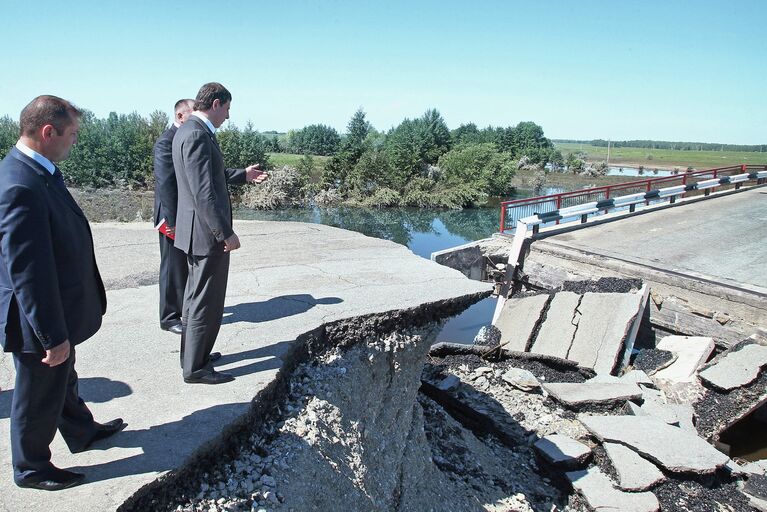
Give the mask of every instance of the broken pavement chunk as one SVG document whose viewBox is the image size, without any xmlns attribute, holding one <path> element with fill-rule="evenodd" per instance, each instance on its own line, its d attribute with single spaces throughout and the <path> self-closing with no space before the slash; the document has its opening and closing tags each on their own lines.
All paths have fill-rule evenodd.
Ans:
<svg viewBox="0 0 767 512">
<path fill-rule="evenodd" d="M 729 461 L 728 457 L 717 450 L 700 437 L 686 430 L 671 426 L 662 421 L 650 416 L 595 416 L 579 415 L 579 419 L 590 432 L 603 442 L 617 442 L 627 446 L 672 472 L 691 472 L 703 474 L 712 473 Z"/>
<path fill-rule="evenodd" d="M 598 373 L 611 373 L 626 350 L 630 350 L 633 346 L 634 325 L 644 307 L 645 296 L 641 293 L 615 294 L 605 294 L 585 293 L 579 305 L 580 319 L 567 358 L 576 361 L 582 366 L 592 368 Z"/>
<path fill-rule="evenodd" d="M 506 350 L 525 351 L 529 340 L 549 299 L 549 295 L 543 294 L 519 299 L 511 298 L 506 301 L 497 320 L 494 325 L 501 331 L 501 344 Z"/>
<path fill-rule="evenodd" d="M 516 368 L 511 368 L 502 375 L 502 379 L 507 383 L 512 386 L 523 391 L 532 391 L 540 388 L 540 384 L 535 376 L 528 370 Z"/>
<path fill-rule="evenodd" d="M 542 324 L 530 352 L 563 358 L 567 358 L 567 354 L 570 348 L 577 326 L 580 315 L 578 314 L 576 309 L 580 301 L 580 295 L 570 292 L 559 292 L 554 295 L 546 313 L 546 321 Z"/>
<path fill-rule="evenodd" d="M 714 348 L 714 342 L 712 338 L 708 337 L 682 336 L 673 335 L 662 338 L 656 348 L 673 352 L 678 357 L 671 365 L 653 374 L 654 379 L 675 382 L 694 382 L 697 369 L 707 360 Z"/>
<path fill-rule="evenodd" d="M 725 354 L 719 361 L 699 372 L 699 376 L 703 381 L 720 390 L 727 391 L 750 384 L 758 377 L 762 367 L 767 365 L 767 347 L 759 344 L 749 344 L 736 351 L 731 351 Z"/>
<path fill-rule="evenodd" d="M 664 474 L 658 469 L 656 465 L 640 456 L 640 455 L 631 449 L 623 445 L 616 443 L 606 442 L 603 445 L 612 463 L 618 474 L 619 480 L 619 487 L 624 490 L 631 491 L 643 491 L 665 480 Z"/>
<path fill-rule="evenodd" d="M 543 458 L 553 465 L 565 469 L 574 469 L 583 466 L 587 461 L 591 454 L 591 449 L 584 444 L 567 436 L 556 434 L 546 436 L 539 440 L 534 444 L 534 448 L 540 453 Z"/>
<path fill-rule="evenodd" d="M 615 488 L 609 478 L 596 467 L 591 467 L 585 470 L 567 472 L 566 475 L 572 484 L 574 489 L 582 495 L 593 510 L 609 510 L 619 512 L 655 512 L 659 510 L 660 505 L 656 496 L 650 492 L 630 493 Z"/>
<path fill-rule="evenodd" d="M 615 383 L 593 382 L 588 381 L 581 383 L 554 383 L 542 384 L 542 386 L 555 400 L 571 407 L 575 407 L 584 405 L 605 404 L 628 400 L 636 400 L 642 396 L 642 390 L 634 383 Z"/>
</svg>

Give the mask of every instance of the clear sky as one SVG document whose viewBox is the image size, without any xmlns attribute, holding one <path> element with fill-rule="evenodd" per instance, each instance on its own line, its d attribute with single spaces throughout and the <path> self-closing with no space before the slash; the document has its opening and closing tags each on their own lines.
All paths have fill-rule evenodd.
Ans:
<svg viewBox="0 0 767 512">
<path fill-rule="evenodd" d="M 506 126 L 529 120 L 540 124 L 549 138 L 655 139 L 750 144 L 767 143 L 767 0 L 470 1 L 466 0 L 282 1 L 42 0 L 35 1 L 1 0 L 3 60 L 0 77 L 0 114 L 17 118 L 22 107 L 37 94 L 60 95 L 104 118 L 109 112 L 147 114 L 155 110 L 170 112 L 177 98 L 194 95 L 204 82 L 221 81 L 233 94 L 231 121 L 240 127 L 250 120 L 256 129 L 286 131 L 318 122 L 342 131 L 355 110 L 362 106 L 374 127 L 384 131 L 407 117 L 418 117 L 428 108 L 438 108 L 451 129 L 469 121 L 481 126 Z"/>
</svg>

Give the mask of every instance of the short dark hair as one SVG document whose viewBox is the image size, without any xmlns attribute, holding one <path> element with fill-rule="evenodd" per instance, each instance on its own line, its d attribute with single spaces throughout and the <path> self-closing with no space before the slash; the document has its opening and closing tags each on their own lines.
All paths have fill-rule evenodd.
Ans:
<svg viewBox="0 0 767 512">
<path fill-rule="evenodd" d="M 179 112 L 185 104 L 193 105 L 195 101 L 194 99 L 186 98 L 185 99 L 181 99 L 176 102 L 174 106 L 174 112 Z"/>
<path fill-rule="evenodd" d="M 42 127 L 49 124 L 53 126 L 59 135 L 71 124 L 82 115 L 82 111 L 68 101 L 58 97 L 50 95 L 42 95 L 33 99 L 22 111 L 20 117 L 20 136 L 32 136 Z"/>
<path fill-rule="evenodd" d="M 212 82 L 203 85 L 200 89 L 195 99 L 194 110 L 198 111 L 200 110 L 204 111 L 208 110 L 212 107 L 214 100 L 218 99 L 221 104 L 224 104 L 231 101 L 232 97 L 230 92 L 221 84 L 216 82 Z"/>
</svg>

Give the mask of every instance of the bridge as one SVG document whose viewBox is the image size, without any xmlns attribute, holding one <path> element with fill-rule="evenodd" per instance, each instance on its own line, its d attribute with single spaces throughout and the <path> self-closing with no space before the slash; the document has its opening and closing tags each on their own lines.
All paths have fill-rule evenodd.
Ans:
<svg viewBox="0 0 767 512">
<path fill-rule="evenodd" d="M 713 337 L 724 346 L 735 343 L 752 334 L 757 327 L 767 325 L 767 206 L 767 167 L 742 165 L 681 174 L 503 203 L 501 234 L 512 237 L 507 278 L 546 288 L 555 288 L 565 279 L 586 279 L 607 276 L 641 278 L 651 287 L 650 319 L 653 326 L 669 332 Z"/>
</svg>

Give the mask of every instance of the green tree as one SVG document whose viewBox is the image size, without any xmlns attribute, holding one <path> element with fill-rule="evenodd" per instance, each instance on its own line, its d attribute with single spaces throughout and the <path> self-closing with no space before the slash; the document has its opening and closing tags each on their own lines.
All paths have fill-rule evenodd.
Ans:
<svg viewBox="0 0 767 512">
<path fill-rule="evenodd" d="M 0 159 L 4 158 L 7 153 L 15 144 L 19 137 L 19 127 L 18 123 L 6 115 L 0 118 Z"/>
<path fill-rule="evenodd" d="M 515 173 L 515 163 L 509 154 L 499 153 L 493 144 L 484 143 L 460 146 L 443 155 L 440 159 L 438 165 L 442 173 L 440 179 L 446 186 L 468 185 L 486 194 L 493 195 L 504 195 L 509 193 L 511 189 L 511 179 Z"/>
</svg>

